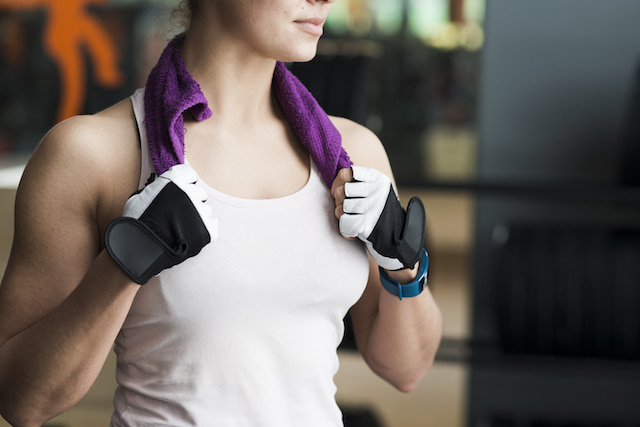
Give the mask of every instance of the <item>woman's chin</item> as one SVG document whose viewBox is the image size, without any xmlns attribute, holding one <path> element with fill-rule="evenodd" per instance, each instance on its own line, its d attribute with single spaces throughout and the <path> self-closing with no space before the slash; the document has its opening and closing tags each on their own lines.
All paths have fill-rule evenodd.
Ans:
<svg viewBox="0 0 640 427">
<path fill-rule="evenodd" d="M 283 55 L 282 62 L 308 62 L 315 58 L 317 54 L 317 43 L 312 46 L 301 47 L 297 49 L 289 51 L 286 55 Z"/>
</svg>

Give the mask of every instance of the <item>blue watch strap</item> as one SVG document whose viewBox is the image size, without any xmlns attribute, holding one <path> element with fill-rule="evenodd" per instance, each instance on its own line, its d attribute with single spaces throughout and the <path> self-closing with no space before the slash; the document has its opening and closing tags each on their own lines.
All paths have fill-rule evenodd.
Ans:
<svg viewBox="0 0 640 427">
<path fill-rule="evenodd" d="M 391 294 L 398 297 L 401 301 L 405 297 L 414 297 L 422 293 L 427 283 L 428 263 L 429 265 L 428 256 L 426 250 L 422 249 L 422 254 L 420 259 L 418 271 L 415 279 L 411 282 L 407 284 L 402 284 L 392 279 L 385 273 L 384 269 L 380 268 L 380 277 L 381 283 L 385 290 Z"/>
</svg>

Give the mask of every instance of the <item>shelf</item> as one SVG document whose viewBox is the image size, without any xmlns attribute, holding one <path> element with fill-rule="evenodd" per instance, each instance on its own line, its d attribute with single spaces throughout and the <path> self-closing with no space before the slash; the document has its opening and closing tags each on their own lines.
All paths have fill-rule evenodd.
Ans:
<svg viewBox="0 0 640 427">
<path fill-rule="evenodd" d="M 598 203 L 640 206 L 640 187 L 629 187 L 601 184 L 588 184 L 584 183 L 578 184 L 560 183 L 556 184 L 546 183 L 515 183 L 480 181 L 469 182 L 425 180 L 404 180 L 398 184 L 402 187 L 417 187 L 435 191 L 462 192 L 469 192 L 476 195 L 540 199 L 555 199 L 567 202 L 582 203 Z"/>
<path fill-rule="evenodd" d="M 617 358 L 575 357 L 556 355 L 506 353 L 500 350 L 496 345 L 480 344 L 467 340 L 443 339 L 436 356 L 437 362 L 489 367 L 498 367 L 502 369 L 520 369 L 525 368 L 532 371 L 540 371 L 565 376 L 591 376 L 618 377 L 627 380 L 640 381 L 640 360 Z"/>
</svg>

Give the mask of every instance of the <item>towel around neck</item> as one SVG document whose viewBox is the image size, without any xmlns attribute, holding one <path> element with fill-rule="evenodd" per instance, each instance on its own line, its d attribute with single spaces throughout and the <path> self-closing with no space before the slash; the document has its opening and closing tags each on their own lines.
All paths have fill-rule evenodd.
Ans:
<svg viewBox="0 0 640 427">
<path fill-rule="evenodd" d="M 184 143 L 184 124 L 183 113 L 190 112 L 196 120 L 201 121 L 211 117 L 212 113 L 200 86 L 187 69 L 180 52 L 180 45 L 184 36 L 179 36 L 169 42 L 146 81 L 144 100 L 145 112 L 145 126 L 152 160 L 157 173 L 161 174 L 174 165 L 184 163 L 185 152 Z M 286 67 L 283 62 L 277 62 L 272 83 L 272 90 L 288 122 L 301 144 L 306 148 L 328 187 L 330 187 L 339 169 L 349 167 L 352 163 L 342 145 L 341 136 L 325 112 L 306 88 Z"/>
</svg>

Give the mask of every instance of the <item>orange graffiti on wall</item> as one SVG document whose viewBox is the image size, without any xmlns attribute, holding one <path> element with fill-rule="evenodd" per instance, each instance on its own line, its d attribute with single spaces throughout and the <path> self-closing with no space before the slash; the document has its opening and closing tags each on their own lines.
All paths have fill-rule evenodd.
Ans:
<svg viewBox="0 0 640 427">
<path fill-rule="evenodd" d="M 87 6 L 91 4 L 103 4 L 109 0 L 0 0 L 0 8 L 22 10 L 43 7 L 47 8 L 48 14 L 43 41 L 45 49 L 59 70 L 61 95 L 57 115 L 58 122 L 81 112 L 86 94 L 86 65 L 84 61 L 82 46 L 86 47 L 90 58 L 94 65 L 94 79 L 99 85 L 110 88 L 118 87 L 124 82 L 124 76 L 118 67 L 119 58 L 117 50 L 109 35 L 100 22 L 88 13 Z"/>
</svg>

